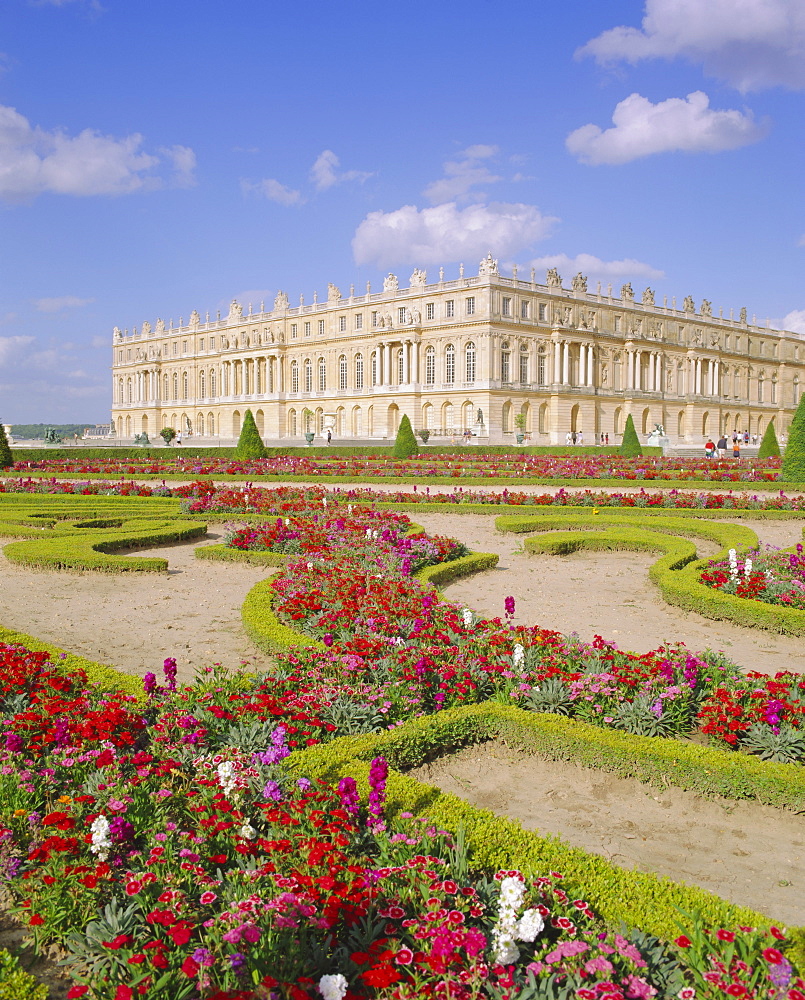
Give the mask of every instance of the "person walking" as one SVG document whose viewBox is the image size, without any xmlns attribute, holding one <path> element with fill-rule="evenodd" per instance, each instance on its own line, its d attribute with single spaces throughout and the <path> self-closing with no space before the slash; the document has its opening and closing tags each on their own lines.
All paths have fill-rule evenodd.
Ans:
<svg viewBox="0 0 805 1000">
<path fill-rule="evenodd" d="M 733 443 L 733 458 L 740 459 L 740 446 L 741 442 L 737 436 Z"/>
<path fill-rule="evenodd" d="M 727 443 L 726 436 L 722 435 L 719 439 L 717 443 L 718 456 L 721 460 L 726 457 Z"/>
<path fill-rule="evenodd" d="M 182 435 L 181 431 L 178 431 L 176 437 L 176 442 L 177 446 L 181 446 L 182 442 Z"/>
<path fill-rule="evenodd" d="M 326 434 L 326 436 L 328 447 L 331 443 L 332 437 L 332 433 L 330 428 L 328 427 Z"/>
</svg>

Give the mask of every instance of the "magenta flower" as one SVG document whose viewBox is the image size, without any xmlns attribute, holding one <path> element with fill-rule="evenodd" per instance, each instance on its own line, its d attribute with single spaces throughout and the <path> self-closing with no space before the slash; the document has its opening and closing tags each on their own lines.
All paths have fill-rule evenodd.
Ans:
<svg viewBox="0 0 805 1000">
<path fill-rule="evenodd" d="M 165 659 L 163 666 L 163 669 L 166 680 L 166 687 L 173 693 L 176 689 L 177 663 L 176 658 L 170 657 Z"/>
</svg>

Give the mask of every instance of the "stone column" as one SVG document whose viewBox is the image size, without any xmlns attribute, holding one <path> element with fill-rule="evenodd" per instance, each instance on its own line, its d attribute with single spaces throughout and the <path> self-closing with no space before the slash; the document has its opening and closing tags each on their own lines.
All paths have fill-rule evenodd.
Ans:
<svg viewBox="0 0 805 1000">
<path fill-rule="evenodd" d="M 566 386 L 570 384 L 570 343 L 567 341 L 562 341 L 562 384 Z"/>
<path fill-rule="evenodd" d="M 558 340 L 552 343 L 554 367 L 553 380 L 554 384 L 559 384 L 561 380 L 561 358 L 562 342 Z"/>
<path fill-rule="evenodd" d="M 414 341 L 412 346 L 413 350 L 412 369 L 411 379 L 412 383 L 418 384 L 420 380 L 420 341 Z"/>
<path fill-rule="evenodd" d="M 595 383 L 594 372 L 594 348 L 592 344 L 587 344 L 587 376 L 586 385 L 589 387 L 593 387 Z"/>
<path fill-rule="evenodd" d="M 403 362 L 402 383 L 406 385 L 410 385 L 410 353 L 411 341 L 402 341 Z"/>
<path fill-rule="evenodd" d="M 721 378 L 720 373 L 720 362 L 717 358 L 712 364 L 714 369 L 713 378 L 713 395 L 718 399 L 721 395 L 721 386 L 720 382 Z"/>
<path fill-rule="evenodd" d="M 392 383 L 392 357 L 391 342 L 385 342 L 383 345 L 383 375 L 382 384 L 389 387 Z"/>
</svg>

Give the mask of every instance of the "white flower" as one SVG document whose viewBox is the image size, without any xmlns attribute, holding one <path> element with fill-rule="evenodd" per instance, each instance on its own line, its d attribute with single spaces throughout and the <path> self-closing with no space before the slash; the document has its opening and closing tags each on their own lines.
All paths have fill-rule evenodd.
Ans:
<svg viewBox="0 0 805 1000">
<path fill-rule="evenodd" d="M 464 608 L 462 613 L 464 626 L 468 628 L 472 626 L 474 622 L 474 615 L 471 609 L 467 608 Z"/>
<path fill-rule="evenodd" d="M 91 824 L 91 832 L 92 836 L 90 849 L 92 853 L 98 856 L 99 860 L 105 861 L 108 856 L 108 852 L 112 845 L 110 837 L 110 828 L 109 823 L 105 816 L 99 814 Z"/>
<path fill-rule="evenodd" d="M 513 964 L 518 960 L 520 953 L 519 949 L 510 936 L 496 934 L 493 952 L 493 960 L 497 963 L 505 965 Z"/>
<path fill-rule="evenodd" d="M 348 988 L 348 983 L 345 977 L 341 974 L 335 974 L 331 975 L 323 975 L 319 981 L 318 988 L 324 1000 L 343 1000 Z"/>
<path fill-rule="evenodd" d="M 502 879 L 500 892 L 501 908 L 505 907 L 515 909 L 520 905 L 525 894 L 525 885 L 521 880 L 512 876 Z"/>
<path fill-rule="evenodd" d="M 217 768 L 217 773 L 218 781 L 225 795 L 229 795 L 236 788 L 237 784 L 235 773 L 235 768 L 232 762 L 228 761 L 222 761 Z"/>
<path fill-rule="evenodd" d="M 514 648 L 513 657 L 513 666 L 519 666 L 524 660 L 524 648 L 521 644 L 517 643 Z"/>
<path fill-rule="evenodd" d="M 241 827 L 239 832 L 241 837 L 247 840 L 252 840 L 257 836 L 257 832 L 247 820 Z"/>
<path fill-rule="evenodd" d="M 744 568 L 745 576 L 748 577 L 752 570 L 753 563 L 751 559 L 747 558 L 745 561 Z"/>
<path fill-rule="evenodd" d="M 537 909 L 530 909 L 525 912 L 517 923 L 515 935 L 518 940 L 529 942 L 533 942 L 538 934 L 544 929 L 544 921 L 542 916 Z"/>
</svg>

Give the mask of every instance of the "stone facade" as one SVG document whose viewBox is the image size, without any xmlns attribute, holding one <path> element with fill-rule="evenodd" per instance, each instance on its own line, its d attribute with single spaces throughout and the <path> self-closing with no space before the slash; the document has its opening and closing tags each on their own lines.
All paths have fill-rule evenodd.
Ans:
<svg viewBox="0 0 805 1000">
<path fill-rule="evenodd" d="M 800 335 L 749 323 L 745 309 L 736 317 L 713 316 L 710 302 L 657 305 L 651 288 L 638 298 L 628 283 L 614 296 L 612 289 L 589 291 L 583 274 L 572 279 L 568 290 L 554 268 L 544 283 L 502 276 L 490 253 L 474 276 L 432 281 L 417 268 L 405 288 L 389 273 L 381 292 L 344 295 L 331 283 L 325 301 L 291 306 L 286 294 L 279 291 L 271 309 L 246 310 L 234 300 L 227 316 L 210 319 L 193 310 L 188 323 L 158 322 L 113 334 L 113 427 L 123 441 L 143 431 L 154 437 L 166 425 L 196 438 L 229 440 L 238 436 L 245 409 L 251 409 L 263 438 L 302 443 L 306 430 L 323 435 L 329 427 L 335 439 L 392 439 L 404 412 L 415 429 L 429 429 L 434 444 L 459 438 L 470 429 L 481 443 L 512 443 L 521 427 L 531 444 L 564 444 L 568 431 L 582 432 L 587 445 L 608 433 L 610 444 L 618 442 L 629 412 L 640 435 L 661 423 L 672 442 L 695 444 L 735 429 L 761 435 L 772 418 L 778 434 L 786 434 L 805 381 L 805 358 Z"/>
</svg>

